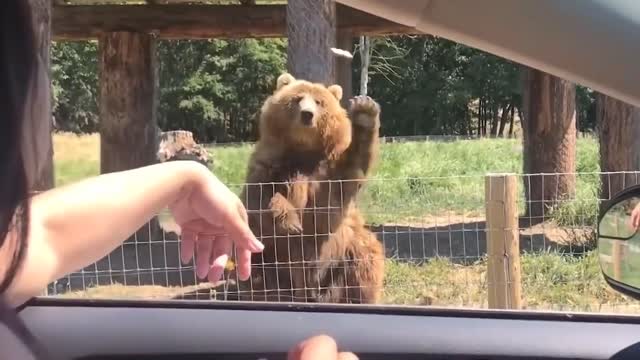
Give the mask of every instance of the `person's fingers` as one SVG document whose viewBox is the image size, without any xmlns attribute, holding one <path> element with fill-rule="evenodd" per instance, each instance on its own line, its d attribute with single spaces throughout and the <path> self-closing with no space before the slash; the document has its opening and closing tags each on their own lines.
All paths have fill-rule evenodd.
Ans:
<svg viewBox="0 0 640 360">
<path fill-rule="evenodd" d="M 209 278 L 208 278 L 211 283 L 214 283 L 218 281 L 223 273 L 227 263 L 230 254 L 232 249 L 232 245 L 230 240 L 227 235 L 218 235 L 215 239 L 213 246 L 211 267 L 209 271 Z"/>
<path fill-rule="evenodd" d="M 180 246 L 181 258 L 182 263 L 185 264 L 189 262 L 192 258 L 194 254 L 194 251 L 196 239 L 196 233 L 192 231 L 186 230 L 187 231 L 182 231 L 181 238 Z"/>
<path fill-rule="evenodd" d="M 289 350 L 287 354 L 287 360 L 299 360 L 301 359 L 300 354 L 302 349 L 301 344 L 303 343 L 299 344 L 298 344 L 290 349 Z"/>
<path fill-rule="evenodd" d="M 211 228 L 211 224 L 210 224 L 206 221 L 205 220 L 200 218 L 196 218 L 183 223 L 179 226 L 185 231 L 189 231 L 195 233 L 200 233 L 204 232 L 210 228 Z"/>
<path fill-rule="evenodd" d="M 342 352 L 338 354 L 338 360 L 359 360 L 357 356 L 353 353 L 349 352 Z"/>
<path fill-rule="evenodd" d="M 245 281 L 250 277 L 251 269 L 251 252 L 247 249 L 241 248 L 237 248 L 237 265 L 236 267 L 238 276 L 240 280 Z"/>
<path fill-rule="evenodd" d="M 248 218 L 246 210 L 243 204 L 239 201 L 235 201 L 236 204 L 231 206 L 230 210 L 226 214 L 226 221 L 225 226 L 233 241 L 240 247 L 248 249 L 252 252 L 260 252 L 264 249 L 264 245 L 255 237 L 248 224 Z"/>
<path fill-rule="evenodd" d="M 196 273 L 200 279 L 204 279 L 207 275 L 209 271 L 210 265 L 209 261 L 211 256 L 212 242 L 213 239 L 210 236 L 206 237 L 198 236 L 196 243 L 197 250 L 196 255 Z"/>
<path fill-rule="evenodd" d="M 288 360 L 338 360 L 338 354 L 337 345 L 334 339 L 326 335 L 319 335 L 310 338 L 299 344 L 293 349 L 292 349 L 288 355 Z"/>
<path fill-rule="evenodd" d="M 248 217 L 247 210 L 243 203 L 240 201 L 238 201 L 236 207 L 237 205 L 237 210 L 243 222 L 247 223 L 248 225 Z"/>
<path fill-rule="evenodd" d="M 219 224 L 224 227 L 233 242 L 240 247 L 248 249 L 253 252 L 261 252 L 264 247 L 255 237 L 248 224 L 248 218 L 246 210 L 240 199 L 214 176 L 212 186 L 207 187 L 206 192 L 194 202 L 194 211 L 212 224 Z"/>
</svg>

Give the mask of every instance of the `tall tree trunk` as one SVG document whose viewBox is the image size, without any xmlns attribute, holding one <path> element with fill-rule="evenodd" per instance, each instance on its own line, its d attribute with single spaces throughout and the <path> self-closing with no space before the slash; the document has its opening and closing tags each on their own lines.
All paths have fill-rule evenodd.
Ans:
<svg viewBox="0 0 640 360">
<path fill-rule="evenodd" d="M 288 70 L 294 77 L 301 78 L 314 82 L 319 82 L 327 84 L 334 84 L 336 75 L 335 66 L 335 56 L 330 49 L 336 46 L 336 8 L 334 0 L 295 0 L 287 2 L 286 9 L 288 48 L 287 46 Z"/>
<path fill-rule="evenodd" d="M 515 124 L 515 120 L 513 116 L 512 119 L 510 127 L 510 136 L 512 137 L 514 136 Z M 521 128 L 523 125 L 523 123 L 522 123 L 524 116 L 523 117 L 522 107 L 520 106 L 521 107 L 517 107 L 517 110 L 518 116 L 521 122 Z"/>
<path fill-rule="evenodd" d="M 612 172 L 635 171 L 640 170 L 640 108 L 635 107 L 611 97 L 597 93 L 596 98 L 596 118 L 599 136 L 601 172 Z M 601 199 L 609 199 L 624 188 L 638 184 L 638 174 L 601 174 Z"/>
<path fill-rule="evenodd" d="M 523 67 L 523 116 L 522 123 L 524 139 L 524 173 L 529 174 L 536 174 L 525 178 L 524 183 L 527 202 L 527 215 L 533 218 L 533 222 L 541 221 L 551 207 L 561 200 L 575 194 L 576 142 L 576 107 L 575 103 L 576 93 L 575 84 L 534 69 Z"/>
<path fill-rule="evenodd" d="M 478 137 L 480 137 L 484 136 L 485 110 L 485 102 L 483 98 L 480 98 L 479 102 L 478 113 Z"/>
<path fill-rule="evenodd" d="M 482 98 L 479 98 L 478 100 L 477 115 L 477 136 L 480 137 L 481 137 L 481 133 L 482 113 Z"/>
<path fill-rule="evenodd" d="M 508 118 L 510 113 L 511 113 L 513 108 L 513 104 L 507 104 L 509 105 L 503 107 L 502 113 L 500 119 L 500 123 L 498 135 L 500 137 L 504 137 L 504 133 L 507 121 Z"/>
<path fill-rule="evenodd" d="M 516 108 L 514 104 L 511 109 L 510 118 L 509 132 L 508 137 L 511 138 L 513 137 L 514 130 L 515 114 L 515 110 Z M 519 109 L 518 112 L 520 112 Z"/>
<path fill-rule="evenodd" d="M 52 6 L 50 0 L 30 0 L 34 15 L 34 28 L 37 39 L 37 44 L 42 61 L 45 68 L 49 73 L 51 79 L 50 64 L 51 34 L 51 16 Z M 53 144 L 51 134 L 53 130 L 53 120 L 52 109 L 48 110 L 47 126 L 50 128 L 49 135 L 39 140 L 44 143 L 46 148 L 48 148 L 48 153 L 41 172 L 33 186 L 34 190 L 44 191 L 53 188 L 55 184 L 53 158 Z M 51 95 L 51 85 L 47 90 L 47 94 Z"/>
<path fill-rule="evenodd" d="M 360 89 L 360 95 L 367 95 L 368 90 L 369 74 L 369 70 L 371 55 L 371 41 L 369 37 L 364 35 L 360 36 L 359 47 L 359 52 L 361 60 L 361 64 Z M 415 125 L 414 128 L 415 131 Z"/>
<path fill-rule="evenodd" d="M 490 137 L 493 137 L 492 138 L 497 136 L 498 128 L 499 117 L 498 113 L 499 109 L 496 105 L 491 108 L 491 118 Z"/>
<path fill-rule="evenodd" d="M 136 168 L 156 162 L 157 144 L 156 131 L 157 79 L 155 53 L 155 41 L 150 35 L 126 32 L 102 34 L 99 41 L 100 57 L 100 102 L 101 174 Z"/>
<path fill-rule="evenodd" d="M 155 45 L 155 38 L 147 34 L 123 31 L 107 33 L 100 36 L 99 40 L 100 152 L 100 170 L 102 174 L 132 169 L 156 163 L 158 150 L 157 113 L 158 78 Z M 186 285 L 179 273 L 164 271 L 150 271 L 154 268 L 177 267 L 178 262 L 171 263 L 174 258 L 178 258 L 178 248 L 172 243 L 164 243 L 162 233 L 157 216 L 139 229 L 125 242 L 124 246 L 116 249 L 107 257 L 97 262 L 96 267 L 99 271 L 109 270 L 128 271 L 117 276 L 112 275 L 106 278 L 97 275 L 96 280 L 100 285 L 114 281 L 138 285 Z"/>
<path fill-rule="evenodd" d="M 483 104 L 483 136 L 486 137 L 487 137 L 488 132 L 487 132 L 489 116 L 489 109 L 487 103 L 487 101 L 484 101 Z"/>
<path fill-rule="evenodd" d="M 343 107 L 347 108 L 350 100 L 353 95 L 353 85 L 352 59 L 348 59 L 343 57 L 336 58 L 336 71 L 337 83 L 343 88 L 343 97 L 341 102 Z M 348 32 L 340 32 L 337 36 L 337 40 L 336 40 L 338 48 L 345 50 L 351 53 L 353 52 L 353 45 L 354 37 L 352 33 Z"/>
</svg>

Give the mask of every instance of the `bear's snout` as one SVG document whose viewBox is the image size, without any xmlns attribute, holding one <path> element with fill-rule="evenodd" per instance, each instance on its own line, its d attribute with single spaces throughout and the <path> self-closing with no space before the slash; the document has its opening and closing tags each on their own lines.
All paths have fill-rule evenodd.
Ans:
<svg viewBox="0 0 640 360">
<path fill-rule="evenodd" d="M 300 121 L 303 126 L 308 127 L 314 127 L 314 118 L 316 110 L 317 105 L 314 99 L 309 96 L 304 96 L 299 100 Z"/>
<path fill-rule="evenodd" d="M 312 126 L 313 124 L 313 119 L 314 115 L 313 112 L 306 110 L 302 110 L 300 115 L 301 119 L 301 123 L 305 126 Z"/>
</svg>

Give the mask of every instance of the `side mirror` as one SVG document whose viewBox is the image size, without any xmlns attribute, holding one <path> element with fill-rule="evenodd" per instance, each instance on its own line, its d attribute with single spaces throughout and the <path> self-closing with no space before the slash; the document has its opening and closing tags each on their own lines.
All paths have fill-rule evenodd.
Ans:
<svg viewBox="0 0 640 360">
<path fill-rule="evenodd" d="M 640 300 L 640 186 L 634 186 L 621 191 L 604 206 L 598 219 L 597 238 L 597 246 L 600 266 L 606 282 L 615 290 L 633 298 Z"/>
</svg>

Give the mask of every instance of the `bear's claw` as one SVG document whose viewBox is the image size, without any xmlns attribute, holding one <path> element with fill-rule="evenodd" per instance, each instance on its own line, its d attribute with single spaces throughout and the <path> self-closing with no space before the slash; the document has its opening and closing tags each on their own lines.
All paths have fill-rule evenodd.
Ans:
<svg viewBox="0 0 640 360">
<path fill-rule="evenodd" d="M 279 192 L 270 200 L 269 207 L 273 215 L 277 229 L 290 234 L 300 234 L 302 231 L 302 227 L 300 219 L 295 211 L 283 196 Z"/>
<path fill-rule="evenodd" d="M 297 223 L 289 223 L 289 225 L 288 229 L 290 234 L 301 234 L 303 231 L 303 229 L 301 225 Z"/>
<path fill-rule="evenodd" d="M 297 235 L 302 233 L 303 229 L 298 218 L 295 214 L 291 214 L 287 212 L 276 218 L 276 225 L 283 231 L 289 234 Z"/>
</svg>

